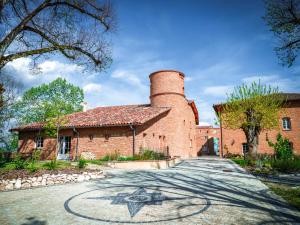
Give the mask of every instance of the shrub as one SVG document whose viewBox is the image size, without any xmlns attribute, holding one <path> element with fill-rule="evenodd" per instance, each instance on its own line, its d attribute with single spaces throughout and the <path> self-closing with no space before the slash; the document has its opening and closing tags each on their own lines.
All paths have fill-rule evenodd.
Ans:
<svg viewBox="0 0 300 225">
<path fill-rule="evenodd" d="M 37 149 L 35 150 L 34 150 L 31 156 L 29 164 L 27 168 L 30 172 L 34 172 L 39 168 L 36 165 L 36 161 L 40 159 L 40 157 L 41 151 Z"/>
<path fill-rule="evenodd" d="M 47 168 L 49 170 L 54 170 L 58 168 L 58 164 L 56 160 L 51 160 L 51 161 L 44 164 L 43 166 Z"/>
<path fill-rule="evenodd" d="M 23 159 L 22 159 L 20 154 L 17 154 L 14 160 L 14 163 L 15 169 L 19 170 L 24 169 L 27 165 L 28 163 Z"/>
<path fill-rule="evenodd" d="M 296 158 L 292 159 L 287 159 L 275 160 L 271 161 L 271 166 L 278 171 L 283 172 L 291 172 L 300 171 L 300 160 Z"/>
<path fill-rule="evenodd" d="M 237 158 L 241 159 L 244 158 L 243 156 L 239 154 L 228 153 L 224 155 L 224 158 Z"/>
<path fill-rule="evenodd" d="M 136 159 L 132 156 L 119 156 L 117 160 L 120 161 L 132 161 Z"/>
<path fill-rule="evenodd" d="M 106 155 L 99 160 L 103 161 L 110 161 L 110 156 L 108 154 Z"/>
<path fill-rule="evenodd" d="M 86 167 L 88 162 L 84 159 L 80 158 L 78 162 L 78 168 L 81 169 L 85 168 Z"/>
<path fill-rule="evenodd" d="M 141 151 L 140 156 L 139 156 L 141 160 L 158 160 L 165 159 L 165 157 L 163 153 L 154 151 L 153 150 L 145 149 Z"/>
<path fill-rule="evenodd" d="M 31 161 L 26 169 L 27 169 L 31 172 L 33 172 L 37 171 L 38 168 L 37 167 L 34 161 Z"/>
<path fill-rule="evenodd" d="M 279 133 L 276 138 L 276 143 L 272 143 L 271 141 L 268 141 L 269 146 L 273 148 L 275 152 L 275 155 L 276 159 L 281 159 L 285 160 L 290 159 L 293 157 L 293 152 L 291 147 L 290 142 L 288 138 L 285 138 Z"/>
<path fill-rule="evenodd" d="M 246 159 L 238 158 L 232 158 L 231 160 L 233 161 L 242 167 L 249 166 L 253 166 L 255 163 L 255 161 L 248 159 L 244 160 Z"/>
<path fill-rule="evenodd" d="M 118 159 L 120 156 L 120 154 L 118 150 L 115 150 L 115 152 L 110 154 L 106 154 L 103 158 L 99 159 L 102 161 L 109 161 L 118 160 Z"/>
</svg>

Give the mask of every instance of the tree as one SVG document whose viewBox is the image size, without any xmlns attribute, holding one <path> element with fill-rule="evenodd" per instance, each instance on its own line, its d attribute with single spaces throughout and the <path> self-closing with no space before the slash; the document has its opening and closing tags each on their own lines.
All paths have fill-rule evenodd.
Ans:
<svg viewBox="0 0 300 225">
<path fill-rule="evenodd" d="M 300 0 L 266 0 L 266 14 L 264 17 L 264 19 L 271 30 L 277 37 L 279 41 L 279 46 L 275 48 L 277 54 L 283 65 L 289 67 L 293 65 L 296 59 L 299 52 L 300 46 Z"/>
<path fill-rule="evenodd" d="M 230 129 L 242 129 L 246 137 L 247 143 L 249 147 L 249 153 L 251 157 L 255 158 L 257 154 L 258 142 L 258 137 L 262 130 L 266 130 L 278 128 L 278 116 L 282 106 L 284 103 L 284 96 L 278 92 L 278 88 L 273 88 L 270 86 L 263 85 L 260 83 L 253 82 L 250 86 L 245 84 L 235 87 L 234 91 L 230 94 L 228 96 L 227 102 L 223 105 L 221 114 L 219 115 L 223 126 Z"/>
<path fill-rule="evenodd" d="M 73 85 L 69 83 L 64 79 L 58 77 L 57 79 L 48 84 L 43 84 L 37 87 L 34 87 L 25 92 L 22 98 L 16 105 L 15 109 L 18 113 L 19 123 L 26 123 L 39 122 L 43 123 L 43 128 L 40 129 L 40 136 L 56 137 L 56 150 L 58 153 L 59 147 L 59 133 L 60 129 L 64 124 L 68 122 L 65 116 L 66 115 L 74 112 L 78 112 L 83 110 L 82 104 L 84 100 L 84 94 L 82 89 Z"/>
<path fill-rule="evenodd" d="M 55 118 L 58 114 L 59 116 L 81 111 L 83 110 L 82 104 L 84 100 L 84 94 L 82 89 L 69 83 L 65 79 L 59 78 L 48 84 L 43 84 L 37 87 L 34 87 L 26 91 L 16 105 L 15 109 L 19 123 L 24 124 L 35 122 L 46 122 L 50 118 Z"/>
<path fill-rule="evenodd" d="M 109 44 L 107 38 L 113 29 L 114 25 L 113 13 L 110 5 L 107 1 L 101 2 L 90 0 L 38 0 L 34 1 L 30 0 L 0 0 L 0 23 L 1 27 L 0 38 L 0 70 L 9 62 L 22 57 L 32 57 L 34 66 L 41 57 L 58 53 L 80 65 L 84 65 L 87 68 L 104 69 L 111 61 Z"/>
<path fill-rule="evenodd" d="M 5 72 L 1 72 L 0 75 L 0 148 L 2 148 L 6 150 L 12 150 L 16 148 L 16 136 L 8 132 L 9 128 L 10 128 L 12 123 L 15 116 L 14 106 L 20 90 L 22 86 L 23 85 L 15 80 Z"/>
</svg>

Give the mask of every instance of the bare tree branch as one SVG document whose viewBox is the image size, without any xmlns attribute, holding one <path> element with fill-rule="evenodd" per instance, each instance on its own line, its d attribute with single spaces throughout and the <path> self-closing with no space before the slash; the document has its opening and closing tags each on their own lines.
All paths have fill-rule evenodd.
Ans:
<svg viewBox="0 0 300 225">
<path fill-rule="evenodd" d="M 88 69 L 104 69 L 111 62 L 109 43 L 106 39 L 114 27 L 114 22 L 111 7 L 106 1 L 86 0 L 37 0 L 33 1 L 29 0 L 10 0 L 4 1 L 2 0 L 0 6 L 1 19 L 5 18 L 1 21 L 6 21 L 5 27 L 6 31 L 0 35 L 0 70 L 9 62 L 21 57 L 32 57 L 39 58 L 43 55 L 61 53 L 62 55 L 80 65 L 84 65 Z"/>
</svg>

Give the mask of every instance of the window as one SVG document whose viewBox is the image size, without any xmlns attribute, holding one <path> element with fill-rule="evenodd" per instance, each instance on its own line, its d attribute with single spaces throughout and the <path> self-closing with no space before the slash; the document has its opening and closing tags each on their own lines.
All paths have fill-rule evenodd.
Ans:
<svg viewBox="0 0 300 225">
<path fill-rule="evenodd" d="M 89 140 L 92 141 L 93 141 L 94 136 L 91 134 L 89 136 Z"/>
<path fill-rule="evenodd" d="M 282 118 L 282 124 L 283 130 L 291 130 L 291 123 L 290 119 L 291 118 L 286 117 Z"/>
<path fill-rule="evenodd" d="M 247 153 L 249 151 L 249 147 L 247 143 L 243 143 L 242 146 L 243 153 Z"/>
<path fill-rule="evenodd" d="M 43 148 L 43 137 L 36 137 L 36 148 Z"/>
<path fill-rule="evenodd" d="M 105 140 L 103 141 L 107 142 L 109 139 L 110 135 L 109 134 L 105 134 Z"/>
</svg>

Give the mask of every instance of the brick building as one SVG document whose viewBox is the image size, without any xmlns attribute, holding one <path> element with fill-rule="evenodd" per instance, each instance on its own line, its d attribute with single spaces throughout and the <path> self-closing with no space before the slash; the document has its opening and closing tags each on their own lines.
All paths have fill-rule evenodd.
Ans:
<svg viewBox="0 0 300 225">
<path fill-rule="evenodd" d="M 18 127 L 11 130 L 19 132 L 19 152 L 23 154 L 31 154 L 33 150 L 37 148 L 41 149 L 42 158 L 47 159 L 52 159 L 56 157 L 59 159 L 73 159 L 84 152 L 99 158 L 117 151 L 122 155 L 129 156 L 137 153 L 142 149 L 149 149 L 166 153 L 172 156 L 180 156 L 184 158 L 197 156 L 198 149 L 196 145 L 196 126 L 198 123 L 198 112 L 194 101 L 187 100 L 184 93 L 184 74 L 180 72 L 171 70 L 156 71 L 149 76 L 151 85 L 150 96 L 150 104 L 138 105 L 129 105 L 105 107 L 99 107 L 89 110 L 72 114 L 66 116 L 67 123 L 64 125 L 59 133 L 59 138 L 60 142 L 58 152 L 56 149 L 56 139 L 40 135 L 43 128 L 43 123 L 33 123 Z"/>
<path fill-rule="evenodd" d="M 283 107 L 278 117 L 279 123 L 278 129 L 262 131 L 260 135 L 259 140 L 258 153 L 262 153 L 273 154 L 274 152 L 272 148 L 268 144 L 268 139 L 275 143 L 276 139 L 276 134 L 280 133 L 285 137 L 287 137 L 290 141 L 295 154 L 300 155 L 300 94 L 296 93 L 285 93 L 287 101 Z M 227 129 L 223 127 L 221 122 L 220 130 L 220 134 L 221 150 L 220 148 L 221 155 L 225 155 L 229 153 L 236 154 L 243 154 L 243 150 L 247 150 L 248 148 L 245 136 L 242 130 Z M 221 104 L 217 104 L 219 105 L 214 105 L 214 110 L 217 112 L 221 112 L 222 110 Z"/>
<path fill-rule="evenodd" d="M 220 147 L 220 128 L 215 128 L 212 126 L 197 126 L 196 129 L 196 143 L 198 156 L 205 155 L 219 155 Z"/>
</svg>

